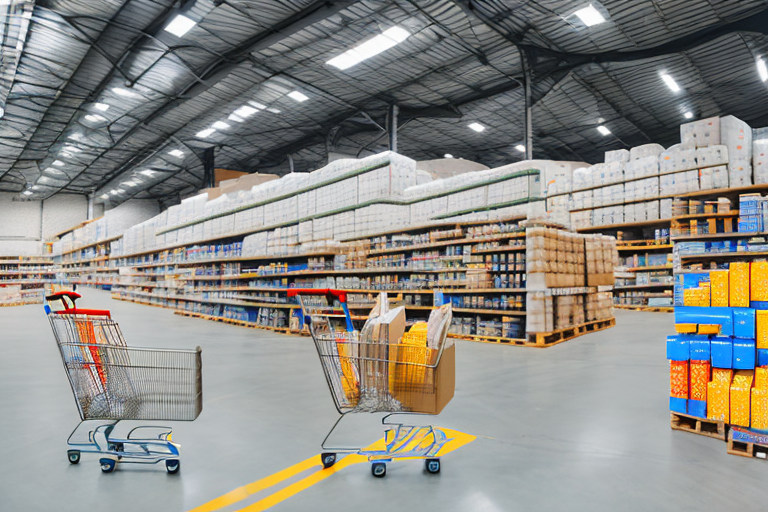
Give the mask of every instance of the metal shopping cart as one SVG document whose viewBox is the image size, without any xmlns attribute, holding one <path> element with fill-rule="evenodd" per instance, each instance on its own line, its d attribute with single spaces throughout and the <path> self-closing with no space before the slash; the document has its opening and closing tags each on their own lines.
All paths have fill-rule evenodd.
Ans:
<svg viewBox="0 0 768 512">
<path fill-rule="evenodd" d="M 102 472 L 113 472 L 118 462 L 153 464 L 164 461 L 168 473 L 175 474 L 180 470 L 180 445 L 172 442 L 172 428 L 157 426 L 136 426 L 123 437 L 113 436 L 117 423 L 122 420 L 195 420 L 202 410 L 201 350 L 173 350 L 127 347 L 117 322 L 112 320 L 109 311 L 77 308 L 74 302 L 81 296 L 75 292 L 61 291 L 48 296 L 45 307 L 77 405 L 81 421 L 68 437 L 68 461 L 73 464 L 79 463 L 82 453 L 98 453 Z M 53 311 L 51 306 L 59 300 L 64 309 Z"/>
<path fill-rule="evenodd" d="M 386 463 L 396 459 L 413 458 L 425 460 L 425 468 L 430 473 L 439 473 L 440 467 L 439 451 L 448 440 L 444 432 L 431 426 L 416 426 L 388 422 L 389 418 L 395 414 L 437 414 L 453 398 L 455 366 L 455 347 L 445 341 L 451 320 L 450 304 L 445 306 L 447 313 L 433 328 L 432 344 L 428 347 L 426 330 L 421 338 L 385 339 L 374 328 L 370 317 L 361 331 L 355 331 L 346 303 L 346 292 L 328 289 L 289 289 L 288 296 L 298 296 L 304 319 L 315 343 L 328 385 L 340 416 L 323 441 L 321 458 L 324 469 L 335 465 L 338 453 L 356 453 L 368 457 L 373 475 L 377 477 L 385 477 Z M 327 444 L 329 438 L 347 413 L 386 412 L 381 423 L 389 427 L 385 432 L 383 450 L 371 450 L 358 447 L 329 448 Z M 386 295 L 382 294 L 378 307 L 386 310 Z"/>
</svg>

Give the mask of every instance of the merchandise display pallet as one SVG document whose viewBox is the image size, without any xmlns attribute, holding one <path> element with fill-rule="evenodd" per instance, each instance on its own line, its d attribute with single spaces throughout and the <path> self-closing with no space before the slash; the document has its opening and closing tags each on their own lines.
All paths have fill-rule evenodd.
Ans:
<svg viewBox="0 0 768 512">
<path fill-rule="evenodd" d="M 465 334 L 449 333 L 447 337 L 476 342 L 497 344 L 506 345 L 515 345 L 522 346 L 527 345 L 527 341 L 524 339 L 515 338 L 493 337 L 477 335 Z"/>
<path fill-rule="evenodd" d="M 747 432 L 745 436 L 739 429 L 729 429 L 727 439 L 727 454 L 736 455 L 751 458 L 755 458 L 768 459 L 768 436 L 756 436 Z M 750 441 L 762 441 L 764 444 Z M 735 439 L 736 436 L 740 439 Z"/>
<path fill-rule="evenodd" d="M 670 412 L 672 430 L 678 430 L 692 433 L 717 439 L 724 441 L 726 440 L 726 424 L 722 421 L 711 420 L 706 418 L 702 418 L 674 412 Z"/>
<path fill-rule="evenodd" d="M 527 342 L 522 345 L 525 346 L 537 347 L 542 348 L 552 346 L 557 344 L 591 332 L 595 332 L 615 326 L 615 318 L 598 320 L 546 333 L 532 333 L 528 334 Z"/>
<path fill-rule="evenodd" d="M 627 310 L 649 312 L 672 313 L 674 312 L 674 306 L 651 306 L 637 305 L 615 304 L 613 307 L 616 309 L 622 309 Z"/>
</svg>

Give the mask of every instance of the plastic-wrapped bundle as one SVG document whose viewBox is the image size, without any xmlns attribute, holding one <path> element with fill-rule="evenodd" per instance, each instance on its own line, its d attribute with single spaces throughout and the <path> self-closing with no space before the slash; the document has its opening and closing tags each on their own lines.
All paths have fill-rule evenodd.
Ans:
<svg viewBox="0 0 768 512">
<path fill-rule="evenodd" d="M 619 149 L 605 152 L 605 163 L 618 163 L 622 165 L 626 164 L 630 159 L 630 152 L 625 149 Z"/>
<path fill-rule="evenodd" d="M 590 208 L 594 206 L 594 197 L 593 190 L 589 190 L 585 191 L 579 192 L 574 192 L 571 196 L 571 204 L 570 209 L 574 210 L 586 208 Z"/>
<path fill-rule="evenodd" d="M 681 140 L 683 144 L 695 146 L 697 148 L 717 145 L 721 145 L 720 128 L 720 119 L 717 117 L 714 117 L 688 123 L 680 124 Z"/>
<path fill-rule="evenodd" d="M 652 156 L 657 158 L 664 151 L 664 147 L 658 144 L 652 143 L 635 147 L 630 149 L 630 161 L 635 160 L 646 158 Z"/>
<path fill-rule="evenodd" d="M 693 169 L 697 167 L 696 154 L 695 148 L 685 148 L 680 145 L 675 145 L 660 154 L 659 159 L 659 173 L 661 174 Z"/>
<path fill-rule="evenodd" d="M 590 187 L 594 185 L 591 173 L 589 168 L 580 168 L 573 171 L 573 178 L 572 189 L 575 193 L 575 191 Z"/>
<path fill-rule="evenodd" d="M 751 172 L 752 152 L 752 128 L 746 123 L 733 116 L 725 116 L 720 118 L 720 126 L 721 144 L 725 145 L 728 149 L 729 163 L 729 171 L 735 171 L 740 173 Z"/>
<path fill-rule="evenodd" d="M 639 222 L 640 220 L 635 217 L 635 205 L 630 204 L 624 206 L 624 219 L 626 223 Z"/>
<path fill-rule="evenodd" d="M 717 167 L 702 168 L 700 171 L 700 189 L 703 190 L 726 188 L 728 187 L 728 171 L 726 165 L 716 166 Z"/>
<path fill-rule="evenodd" d="M 624 176 L 626 180 L 658 175 L 659 173 L 659 160 L 658 156 L 651 155 L 645 157 L 631 160 L 624 166 Z"/>
<path fill-rule="evenodd" d="M 659 218 L 663 219 L 672 218 L 672 205 L 673 199 L 661 199 L 659 202 Z"/>
<path fill-rule="evenodd" d="M 712 167 L 727 164 L 729 160 L 729 149 L 724 145 L 716 145 L 699 148 L 696 149 L 696 162 L 699 167 Z"/>
</svg>

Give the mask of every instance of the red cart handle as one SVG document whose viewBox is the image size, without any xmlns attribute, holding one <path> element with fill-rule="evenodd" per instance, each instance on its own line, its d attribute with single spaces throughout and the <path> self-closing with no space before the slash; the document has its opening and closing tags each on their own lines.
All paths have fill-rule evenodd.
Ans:
<svg viewBox="0 0 768 512">
<path fill-rule="evenodd" d="M 347 293 L 346 291 L 331 289 L 300 289 L 292 288 L 288 290 L 287 295 L 289 297 L 294 297 L 298 295 L 322 295 L 336 297 L 340 302 L 345 303 L 347 298 Z"/>
<path fill-rule="evenodd" d="M 106 310 L 84 309 L 77 308 L 75 303 L 77 299 L 81 298 L 81 295 L 72 291 L 61 291 L 45 297 L 47 301 L 51 301 L 60 300 L 62 303 L 65 309 L 61 311 L 55 311 L 54 313 L 59 315 L 66 314 L 79 315 L 102 316 L 111 317 L 110 311 Z"/>
</svg>

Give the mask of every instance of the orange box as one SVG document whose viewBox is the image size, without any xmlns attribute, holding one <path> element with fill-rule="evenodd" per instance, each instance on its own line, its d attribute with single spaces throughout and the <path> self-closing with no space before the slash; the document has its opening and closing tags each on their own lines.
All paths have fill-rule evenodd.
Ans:
<svg viewBox="0 0 768 512">
<path fill-rule="evenodd" d="M 768 310 L 756 310 L 756 347 L 759 349 L 764 349 L 768 348 Z"/>
<path fill-rule="evenodd" d="M 690 361 L 690 399 L 702 401 L 706 401 L 707 397 L 707 387 L 710 380 L 710 365 L 709 361 Z"/>
<path fill-rule="evenodd" d="M 709 382 L 707 388 L 707 419 L 729 422 L 730 404 L 730 387 L 733 375 L 733 370 L 729 369 L 718 369 L 712 369 L 712 381 Z"/>
<path fill-rule="evenodd" d="M 686 399 L 689 398 L 689 365 L 688 361 L 670 361 L 670 397 L 682 398 Z"/>
<path fill-rule="evenodd" d="M 750 269 L 750 301 L 768 301 L 768 262 L 762 261 L 757 262 L 752 262 Z"/>
<path fill-rule="evenodd" d="M 698 324 L 698 334 L 716 335 L 721 333 L 722 325 L 720 324 Z"/>
<path fill-rule="evenodd" d="M 750 422 L 752 428 L 763 430 L 768 430 L 768 389 L 753 388 L 751 391 L 751 417 Z"/>
<path fill-rule="evenodd" d="M 750 294 L 749 290 L 750 282 L 750 268 L 748 262 L 732 262 L 729 266 L 729 303 L 730 307 L 749 307 Z"/>
<path fill-rule="evenodd" d="M 768 390 L 768 367 L 757 367 L 755 370 L 755 378 L 754 387 L 760 389 L 764 389 Z"/>
<path fill-rule="evenodd" d="M 677 333 L 686 334 L 688 333 L 693 334 L 697 334 L 697 324 L 675 324 L 675 329 Z"/>
<path fill-rule="evenodd" d="M 729 275 L 728 270 L 715 270 L 710 271 L 711 307 L 729 307 Z"/>
<path fill-rule="evenodd" d="M 754 377 L 754 370 L 738 370 L 734 376 L 730 389 L 730 424 L 747 427 L 750 427 L 750 411 L 751 393 Z"/>
</svg>

